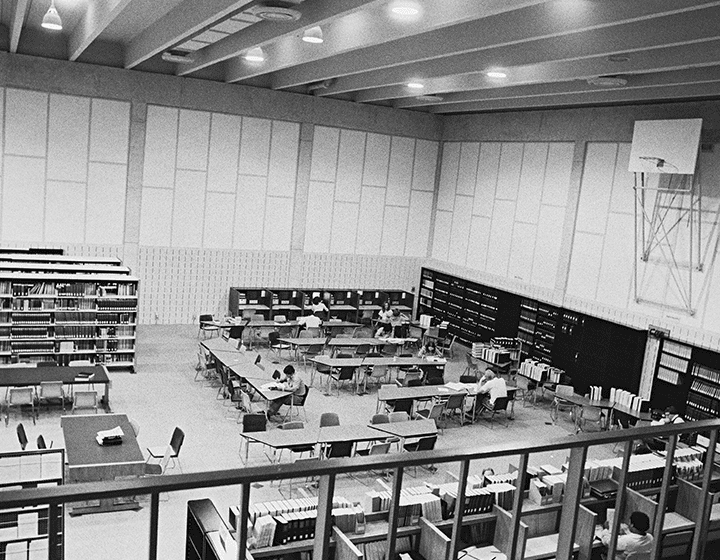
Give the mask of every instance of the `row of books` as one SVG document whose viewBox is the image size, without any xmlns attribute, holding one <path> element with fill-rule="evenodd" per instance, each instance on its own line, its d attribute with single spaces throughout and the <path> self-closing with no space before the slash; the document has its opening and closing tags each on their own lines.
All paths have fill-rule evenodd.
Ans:
<svg viewBox="0 0 720 560">
<path fill-rule="evenodd" d="M 529 488 L 528 499 L 533 502 L 539 505 L 543 505 L 554 502 L 561 502 L 567 478 L 566 472 L 562 474 L 547 475 L 542 478 L 531 478 L 529 484 Z"/>
<path fill-rule="evenodd" d="M 134 359 L 134 355 L 131 353 L 123 352 L 119 350 L 117 353 L 105 353 L 97 355 L 97 363 L 109 363 L 128 362 L 132 362 Z"/>
<path fill-rule="evenodd" d="M 635 411 L 647 411 L 649 408 L 649 401 L 642 398 L 631 392 L 622 389 L 612 388 L 610 390 L 609 399 L 612 404 L 617 404 Z"/>
<path fill-rule="evenodd" d="M 72 296 L 97 295 L 97 288 L 95 283 L 89 282 L 75 282 L 73 283 L 57 283 L 55 286 L 56 291 L 47 293 L 55 293 L 61 296 Z"/>
<path fill-rule="evenodd" d="M 11 330 L 11 338 L 48 338 L 49 334 L 49 330 L 46 326 L 42 327 L 29 327 L 25 326 L 21 327 L 13 326 Z"/>
<path fill-rule="evenodd" d="M 92 325 L 56 325 L 54 328 L 55 338 L 96 338 L 96 328 Z"/>
<path fill-rule="evenodd" d="M 398 526 L 405 526 L 417 524 L 421 516 L 427 517 L 429 521 L 436 521 L 442 519 L 442 510 L 439 496 L 432 493 L 428 486 L 421 486 L 402 489 L 400 495 L 398 518 Z M 390 491 L 371 491 L 365 494 L 371 512 L 387 511 L 390 507 L 392 495 Z"/>
<path fill-rule="evenodd" d="M 91 323 L 95 321 L 96 317 L 95 311 L 59 311 L 54 314 L 56 324 L 69 323 Z"/>
<path fill-rule="evenodd" d="M 590 400 L 597 401 L 602 399 L 603 398 L 602 391 L 602 387 L 600 386 L 591 386 L 593 385 L 589 386 L 589 396 Z"/>
<path fill-rule="evenodd" d="M 48 313 L 14 313 L 12 320 L 13 324 L 23 325 L 46 324 L 51 324 L 51 315 Z"/>
<path fill-rule="evenodd" d="M 254 524 L 257 519 L 264 516 L 272 516 L 285 513 L 316 510 L 318 503 L 317 497 L 307 497 L 303 498 L 281 500 L 251 504 L 248 510 L 248 516 L 250 523 Z M 333 499 L 333 508 L 348 507 L 352 507 L 353 504 L 344 498 L 335 496 Z"/>
<path fill-rule="evenodd" d="M 658 368 L 657 378 L 660 380 L 673 385 L 680 385 L 682 381 L 681 377 L 679 372 L 667 368 L 667 367 L 660 365 Z"/>
<path fill-rule="evenodd" d="M 66 299 L 62 299 L 58 300 L 55 306 L 57 309 L 66 310 L 91 310 L 95 309 L 96 305 L 95 301 L 91 299 L 75 299 L 70 298 Z"/>
<path fill-rule="evenodd" d="M 711 382 L 720 384 L 720 371 L 712 369 L 702 365 L 696 363 L 693 367 L 692 373 L 694 376 Z"/>
<path fill-rule="evenodd" d="M 134 313 L 98 313 L 96 324 L 100 325 L 125 324 L 129 324 L 133 322 L 133 317 Z"/>
<path fill-rule="evenodd" d="M 662 353 L 660 357 L 660 365 L 685 373 L 689 362 L 689 358 L 683 358 L 669 354 Z"/>
<path fill-rule="evenodd" d="M 483 488 L 466 488 L 463 515 L 466 515 L 491 512 L 495 501 L 495 493 L 487 487 Z M 458 488 L 457 483 L 449 483 L 441 486 L 439 490 L 441 500 L 440 504 L 442 508 L 442 519 L 448 519 L 454 517 L 456 505 Z"/>
<path fill-rule="evenodd" d="M 692 347 L 681 344 L 664 338 L 663 342 L 662 353 L 668 352 L 685 359 L 688 360 L 691 358 L 692 351 Z"/>
<path fill-rule="evenodd" d="M 691 389 L 693 391 L 711 397 L 712 399 L 716 399 L 720 398 L 720 385 L 711 384 L 703 380 L 697 378 L 692 380 Z"/>
<path fill-rule="evenodd" d="M 560 383 L 564 371 L 560 369 L 538 361 L 528 358 L 521 363 L 519 373 L 524 376 L 539 382 Z"/>
<path fill-rule="evenodd" d="M 707 415 L 720 416 L 720 401 L 710 396 L 703 394 L 693 392 L 688 395 L 687 405 L 693 407 L 698 410 Z M 687 417 L 689 412 L 687 409 L 685 416 Z"/>
<path fill-rule="evenodd" d="M 97 311 L 108 311 L 112 312 L 117 311 L 131 311 L 137 308 L 133 300 L 97 300 Z"/>
<path fill-rule="evenodd" d="M 34 311 L 53 310 L 55 307 L 55 300 L 51 299 L 17 299 L 13 301 L 12 309 L 15 311 Z"/>
</svg>

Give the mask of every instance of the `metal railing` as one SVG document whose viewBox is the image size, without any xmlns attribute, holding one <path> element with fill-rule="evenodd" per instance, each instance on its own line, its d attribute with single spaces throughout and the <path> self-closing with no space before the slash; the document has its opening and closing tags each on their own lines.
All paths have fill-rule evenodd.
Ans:
<svg viewBox="0 0 720 560">
<path fill-rule="evenodd" d="M 143 495 L 150 495 L 150 533 L 148 559 L 157 560 L 159 497 L 161 493 L 234 485 L 240 486 L 240 516 L 237 522 L 238 559 L 244 560 L 247 541 L 248 511 L 253 483 L 304 477 L 319 477 L 318 513 L 313 548 L 313 560 L 325 560 L 331 557 L 331 512 L 335 481 L 337 475 L 374 470 L 391 470 L 393 477 L 388 532 L 386 539 L 386 558 L 393 558 L 404 468 L 432 464 L 460 463 L 460 474 L 451 537 L 451 558 L 456 558 L 459 547 L 466 487 L 471 461 L 509 456 L 519 456 L 518 480 L 524 480 L 530 454 L 564 450 L 570 451 L 567 479 L 561 508 L 557 559 L 572 559 L 576 517 L 582 495 L 584 469 L 588 448 L 598 445 L 622 443 L 624 447 L 619 486 L 624 488 L 634 441 L 659 437 L 668 437 L 664 483 L 659 491 L 658 512 L 655 527 L 662 527 L 674 451 L 679 435 L 700 432 L 709 436 L 708 450 L 715 450 L 720 424 L 720 419 L 579 435 L 571 439 L 554 440 L 548 443 L 517 442 L 496 446 L 394 454 L 357 458 L 320 461 L 311 465 L 275 464 L 225 470 L 158 476 L 129 480 L 74 484 L 56 487 L 0 491 L 0 509 L 36 505 L 49 505 L 49 532 L 51 556 L 58 548 L 53 541 L 60 532 L 56 526 L 60 505 L 71 502 Z M 715 453 L 706 454 L 700 487 L 707 500 L 697 506 L 701 509 L 693 538 L 691 560 L 700 560 L 703 556 L 710 509 L 709 489 Z M 515 491 L 511 513 L 513 518 L 511 540 L 514 547 L 521 520 L 523 492 Z M 608 556 L 613 557 L 621 516 L 614 517 L 613 537 Z M 622 511 L 624 492 L 618 492 L 615 507 L 618 512 Z M 517 557 L 514 549 L 508 558 Z"/>
</svg>

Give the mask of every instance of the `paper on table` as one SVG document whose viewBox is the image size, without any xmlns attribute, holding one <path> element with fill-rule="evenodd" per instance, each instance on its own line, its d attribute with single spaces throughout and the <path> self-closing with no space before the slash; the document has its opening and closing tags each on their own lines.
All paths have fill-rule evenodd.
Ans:
<svg viewBox="0 0 720 560">
<path fill-rule="evenodd" d="M 606 518 L 609 526 L 612 526 L 614 518 L 615 513 L 615 509 L 613 508 L 609 508 L 607 509 Z"/>
<path fill-rule="evenodd" d="M 98 431 L 97 434 L 98 438 L 102 439 L 114 437 L 123 437 L 124 433 L 119 425 L 112 429 L 102 431 Z"/>
</svg>

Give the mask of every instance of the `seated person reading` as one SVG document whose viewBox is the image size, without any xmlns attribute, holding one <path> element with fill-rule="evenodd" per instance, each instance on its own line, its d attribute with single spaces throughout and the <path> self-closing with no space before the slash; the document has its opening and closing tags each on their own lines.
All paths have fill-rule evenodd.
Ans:
<svg viewBox="0 0 720 560">
<path fill-rule="evenodd" d="M 615 560 L 623 560 L 631 553 L 647 553 L 652 551 L 653 536 L 648 533 L 650 525 L 648 516 L 644 513 L 638 511 L 631 513 L 629 526 L 621 523 L 620 531 L 617 540 Z M 604 529 L 600 535 L 601 542 L 607 547 L 610 544 L 611 534 L 608 521 L 606 520 Z"/>
<path fill-rule="evenodd" d="M 322 325 L 322 320 L 319 316 L 315 315 L 310 315 L 304 316 L 298 318 L 297 322 L 301 329 L 318 328 Z"/>
<path fill-rule="evenodd" d="M 478 382 L 477 393 L 483 393 L 487 395 L 486 399 L 489 406 L 493 407 L 497 398 L 507 397 L 507 387 L 504 379 L 496 376 L 495 372 L 491 369 L 487 368 L 482 378 Z"/>
<path fill-rule="evenodd" d="M 285 380 L 275 384 L 275 388 L 290 393 L 286 396 L 276 399 L 269 403 L 267 414 L 268 419 L 272 419 L 273 416 L 277 415 L 280 408 L 283 404 L 287 405 L 300 403 L 307 390 L 303 381 L 295 375 L 295 368 L 291 365 L 287 365 L 282 372 L 285 374 Z"/>
<path fill-rule="evenodd" d="M 387 338 L 391 336 L 392 332 L 392 326 L 388 323 L 381 325 L 377 330 L 375 334 L 375 338 Z"/>
<path fill-rule="evenodd" d="M 418 352 L 418 357 L 422 358 L 428 356 L 437 356 L 437 350 L 434 341 L 430 340 L 423 345 Z"/>
<path fill-rule="evenodd" d="M 329 309 L 328 308 L 320 297 L 317 296 L 312 299 L 311 307 L 312 313 L 323 320 L 327 318 L 329 313 Z"/>
</svg>

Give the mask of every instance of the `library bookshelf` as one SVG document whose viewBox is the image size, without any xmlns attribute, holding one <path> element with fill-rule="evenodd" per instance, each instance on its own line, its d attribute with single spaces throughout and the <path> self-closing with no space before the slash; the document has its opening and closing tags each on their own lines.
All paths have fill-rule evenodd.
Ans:
<svg viewBox="0 0 720 560">
<path fill-rule="evenodd" d="M 63 366 L 74 360 L 88 360 L 94 363 L 101 363 L 110 368 L 125 368 L 134 370 L 136 329 L 138 312 L 138 279 L 129 275 L 129 269 L 119 266 L 111 268 L 117 272 L 90 273 L 80 264 L 72 272 L 63 264 L 53 271 L 52 265 L 43 264 L 38 272 L 0 270 L 0 364 L 10 364 L 16 362 L 42 362 L 53 361 Z"/>
</svg>

